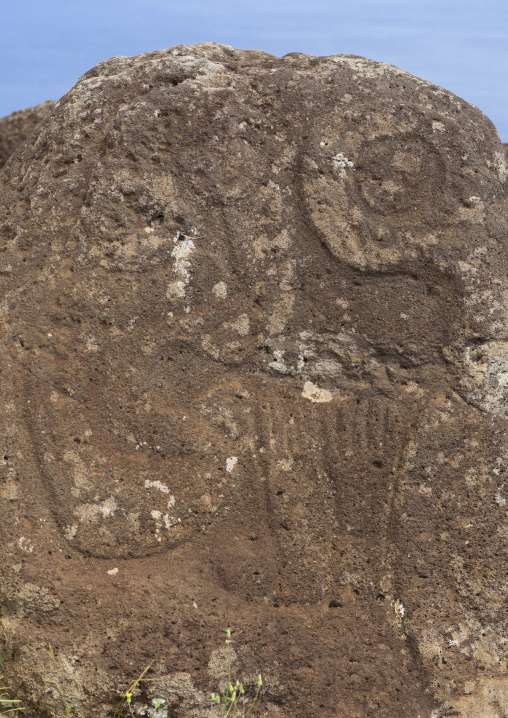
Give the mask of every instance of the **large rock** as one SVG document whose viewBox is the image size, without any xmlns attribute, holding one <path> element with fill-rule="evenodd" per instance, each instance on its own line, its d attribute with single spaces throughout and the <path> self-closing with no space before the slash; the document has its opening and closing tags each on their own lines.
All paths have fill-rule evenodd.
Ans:
<svg viewBox="0 0 508 718">
<path fill-rule="evenodd" d="M 263 670 L 263 715 L 282 718 L 496 716 L 508 711 L 507 453 L 507 168 L 503 148 L 489 119 L 457 97 L 394 67 L 351 56 L 269 55 L 205 43 L 103 62 L 79 80 L 0 175 L 2 431 L 1 601 L 8 675 L 32 706 L 26 715 L 64 715 L 47 643 L 55 649 L 65 694 L 87 716 L 105 716 L 120 688 L 154 662 L 139 700 L 163 697 L 176 717 L 208 715 L 208 696 L 224 671 L 223 631 L 234 627 L 235 668 L 249 687 Z"/>
<path fill-rule="evenodd" d="M 40 122 L 53 108 L 57 104 L 53 101 L 49 100 L 35 107 L 25 109 L 15 112 L 8 116 L 0 118 L 0 169 L 2 168 L 13 153 L 32 133 Z"/>
</svg>

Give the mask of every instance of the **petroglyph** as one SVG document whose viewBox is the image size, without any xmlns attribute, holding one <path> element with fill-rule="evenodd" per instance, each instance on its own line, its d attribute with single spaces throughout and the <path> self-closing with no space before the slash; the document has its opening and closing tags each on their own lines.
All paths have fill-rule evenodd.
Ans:
<svg viewBox="0 0 508 718">
<path fill-rule="evenodd" d="M 261 659 L 267 674 L 266 714 L 287 718 L 338 715 L 399 718 L 453 714 L 469 718 L 505 709 L 506 627 L 506 516 L 507 258 L 506 164 L 496 131 L 482 114 L 448 92 L 384 64 L 348 56 L 316 58 L 295 54 L 280 58 L 208 44 L 106 61 L 78 81 L 1 173 L 0 436 L 2 578 L 0 600 L 19 685 L 33 686 L 33 661 L 50 630 L 75 700 L 90 714 L 108 713 L 111 688 L 132 679 L 132 657 L 143 645 L 170 712 L 183 718 L 204 711 L 208 666 L 226 619 L 242 629 L 236 645 L 241 666 L 255 677 Z M 47 664 L 29 698 L 40 713 L 58 711 L 52 665 Z"/>
</svg>

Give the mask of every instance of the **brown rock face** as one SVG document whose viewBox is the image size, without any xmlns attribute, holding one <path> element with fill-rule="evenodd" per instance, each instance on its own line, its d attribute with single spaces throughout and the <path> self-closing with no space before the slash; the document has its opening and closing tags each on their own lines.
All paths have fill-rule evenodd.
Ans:
<svg viewBox="0 0 508 718">
<path fill-rule="evenodd" d="M 0 169 L 2 168 L 13 153 L 32 133 L 40 122 L 53 108 L 56 103 L 50 100 L 32 108 L 28 108 L 15 112 L 8 116 L 0 118 Z"/>
<path fill-rule="evenodd" d="M 498 716 L 508 712 L 507 456 L 507 169 L 504 150 L 490 121 L 456 96 L 393 67 L 347 55 L 324 58 L 293 54 L 282 58 L 207 43 L 107 61 L 94 68 L 62 99 L 0 176 L 1 303 L 2 567 L 0 586 L 6 664 L 11 679 L 31 702 L 32 716 L 64 715 L 47 644 L 55 648 L 66 696 L 85 716 L 109 716 L 118 689 L 154 662 L 138 701 L 165 698 L 171 717 L 208 716 L 210 690 L 217 690 L 225 667 L 222 640 L 226 626 L 234 627 L 234 669 L 250 689 L 264 675 L 260 715 L 282 718 L 418 718 Z"/>
</svg>

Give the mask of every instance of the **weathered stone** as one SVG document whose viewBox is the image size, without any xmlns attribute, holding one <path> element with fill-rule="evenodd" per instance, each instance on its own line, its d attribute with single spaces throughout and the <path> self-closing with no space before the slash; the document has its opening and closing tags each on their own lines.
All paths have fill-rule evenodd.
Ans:
<svg viewBox="0 0 508 718">
<path fill-rule="evenodd" d="M 103 62 L 79 80 L 0 175 L 2 314 L 2 571 L 0 591 L 10 677 L 30 700 L 34 715 L 64 715 L 47 643 L 55 648 L 66 695 L 87 716 L 105 716 L 119 687 L 154 661 L 140 700 L 164 696 L 174 717 L 207 715 L 209 691 L 216 690 L 225 662 L 220 640 L 227 625 L 235 627 L 235 667 L 250 687 L 264 671 L 263 715 L 285 718 L 492 716 L 508 711 L 506 580 L 508 524 L 505 467 L 507 459 L 507 165 L 494 125 L 481 112 L 455 96 L 393 67 L 348 55 L 323 58 L 294 54 L 281 58 L 207 43 Z"/>
<path fill-rule="evenodd" d="M 8 116 L 0 118 L 0 169 L 2 168 L 13 153 L 32 133 L 40 122 L 53 108 L 56 103 L 50 100 L 32 108 L 28 108 L 15 112 Z"/>
</svg>

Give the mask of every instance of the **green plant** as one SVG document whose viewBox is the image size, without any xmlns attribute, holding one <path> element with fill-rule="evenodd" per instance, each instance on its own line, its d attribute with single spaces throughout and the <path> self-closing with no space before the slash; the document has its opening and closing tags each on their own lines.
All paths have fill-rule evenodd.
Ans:
<svg viewBox="0 0 508 718">
<path fill-rule="evenodd" d="M 213 703 L 210 714 L 210 718 L 247 718 L 256 704 L 262 685 L 262 678 L 260 673 L 258 677 L 257 690 L 253 700 L 249 705 L 245 697 L 245 692 L 242 684 L 237 679 L 234 685 L 231 680 L 231 630 L 227 628 L 226 635 L 227 657 L 227 686 L 225 694 L 212 693 L 211 696 Z"/>
<path fill-rule="evenodd" d="M 5 693 L 2 691 L 9 691 L 9 686 L 0 686 L 0 712 L 5 714 L 6 713 L 24 710 L 20 705 L 21 701 L 16 699 L 9 698 L 9 693 Z M 3 658 L 0 652 L 0 668 L 4 668 Z M 4 620 L 5 619 L 0 619 L 0 622 Z"/>
<path fill-rule="evenodd" d="M 134 690 L 140 682 L 150 680 L 144 677 L 151 666 L 151 663 L 143 671 L 140 676 L 131 682 L 124 693 L 113 718 L 121 718 L 126 707 L 128 711 L 128 715 L 135 718 L 145 711 L 147 707 L 146 705 L 135 713 L 133 712 L 131 703 Z M 63 689 L 60 674 L 54 653 L 50 644 L 49 649 L 54 663 L 59 689 L 67 716 L 70 716 L 73 712 L 77 712 L 79 709 L 69 707 Z M 153 702 L 156 710 L 163 702 L 162 698 Z"/>
<path fill-rule="evenodd" d="M 113 718 L 121 718 L 124 707 L 127 706 L 129 714 L 133 718 L 141 713 L 146 707 L 134 714 L 131 706 L 132 696 L 133 692 L 139 683 L 144 680 L 150 680 L 143 678 L 151 666 L 150 663 L 144 670 L 139 677 L 132 681 L 125 692 L 115 713 Z"/>
<path fill-rule="evenodd" d="M 62 698 L 67 717 L 77 710 L 76 708 L 70 708 L 67 703 L 63 689 L 56 659 L 51 645 L 48 643 L 50 653 L 52 657 L 56 672 L 59 689 L 60 694 Z"/>
<path fill-rule="evenodd" d="M 0 654 L 0 668 L 4 669 L 2 668 L 4 667 L 3 664 L 3 660 L 1 652 Z M 5 619 L 1 618 L 3 619 L 0 619 L 0 623 L 1 622 Z"/>
<path fill-rule="evenodd" d="M 9 689 L 4 686 L 0 686 L 0 712 L 6 714 L 4 713 L 20 711 L 25 709 L 18 705 L 21 701 L 19 700 L 9 698 L 7 694 L 1 692 Z"/>
</svg>

